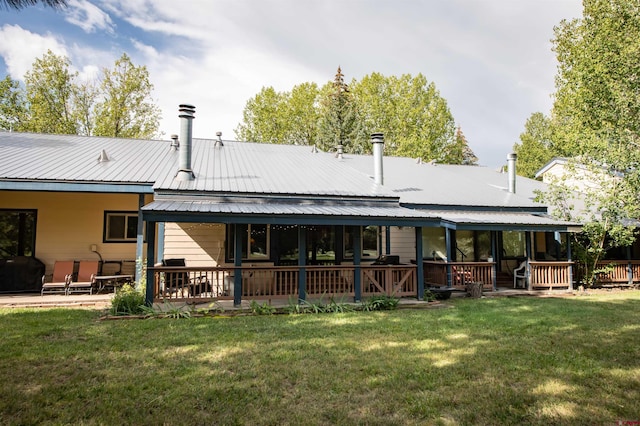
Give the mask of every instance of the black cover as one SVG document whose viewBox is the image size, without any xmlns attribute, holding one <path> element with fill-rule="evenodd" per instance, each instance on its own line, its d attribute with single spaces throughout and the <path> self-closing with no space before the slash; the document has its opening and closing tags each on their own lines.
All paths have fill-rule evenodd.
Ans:
<svg viewBox="0 0 640 426">
<path fill-rule="evenodd" d="M 13 292 L 40 292 L 42 285 L 42 277 L 45 272 L 45 267 L 44 263 L 34 257 L 22 256 L 18 256 L 7 259 L 0 259 L 0 292 L 4 293 Z"/>
</svg>

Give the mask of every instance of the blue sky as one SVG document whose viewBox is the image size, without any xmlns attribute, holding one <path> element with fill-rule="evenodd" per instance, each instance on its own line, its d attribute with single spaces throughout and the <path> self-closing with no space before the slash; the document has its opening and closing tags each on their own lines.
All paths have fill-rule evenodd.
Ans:
<svg viewBox="0 0 640 426">
<path fill-rule="evenodd" d="M 167 138 L 180 130 L 176 107 L 183 102 L 196 105 L 195 136 L 212 138 L 221 130 L 225 139 L 233 139 L 246 101 L 266 85 L 282 91 L 310 80 L 322 84 L 332 79 L 339 65 L 348 81 L 375 72 L 387 75 L 422 74 L 435 83 L 482 165 L 496 167 L 504 163 L 531 113 L 538 111 L 548 113 L 551 108 L 557 62 L 550 47 L 554 28 L 561 20 L 581 17 L 581 0 L 250 0 L 69 0 L 69 7 L 61 12 L 36 6 L 17 11 L 0 10 L 0 72 L 21 80 L 34 61 L 48 50 L 67 56 L 83 78 L 94 78 L 102 67 L 110 67 L 125 52 L 136 65 L 146 65 L 155 88 L 153 98 L 162 110 L 161 129 Z"/>
</svg>

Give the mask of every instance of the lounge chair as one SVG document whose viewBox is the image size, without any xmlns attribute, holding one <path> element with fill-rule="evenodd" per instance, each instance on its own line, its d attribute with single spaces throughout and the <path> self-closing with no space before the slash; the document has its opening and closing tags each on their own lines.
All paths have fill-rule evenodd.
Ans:
<svg viewBox="0 0 640 426">
<path fill-rule="evenodd" d="M 99 261 L 80 261 L 79 266 L 77 280 L 70 282 L 67 288 L 67 294 L 78 293 L 87 293 L 92 294 L 95 283 L 95 277 L 98 273 L 99 265 Z"/>
<path fill-rule="evenodd" d="M 45 274 L 42 278 L 42 283 L 41 296 L 46 292 L 51 293 L 66 293 L 69 282 L 73 273 L 74 261 L 56 261 L 54 265 L 53 276 L 51 282 L 45 282 Z"/>
</svg>

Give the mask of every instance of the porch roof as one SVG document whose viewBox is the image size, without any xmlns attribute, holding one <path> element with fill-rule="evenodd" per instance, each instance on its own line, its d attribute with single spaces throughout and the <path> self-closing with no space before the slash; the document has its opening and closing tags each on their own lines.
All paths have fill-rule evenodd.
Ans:
<svg viewBox="0 0 640 426">
<path fill-rule="evenodd" d="M 579 232 L 581 229 L 581 224 L 561 221 L 544 214 L 535 214 L 523 212 L 497 212 L 463 211 L 459 210 L 455 211 L 445 210 L 447 211 L 430 211 L 431 214 L 439 216 L 442 220 L 442 225 L 446 227 L 462 230 L 506 230 L 529 231 L 550 231 Z"/>
<path fill-rule="evenodd" d="M 395 203 L 369 203 L 358 201 L 341 202 L 337 200 L 328 200 L 312 202 L 288 202 L 284 201 L 268 202 L 257 200 L 253 202 L 197 199 L 183 199 L 163 199 L 154 201 L 142 208 L 144 220 L 149 221 L 242 223 L 293 224 L 302 224 L 383 225 L 416 226 L 440 226 L 440 219 L 429 212 L 405 208 Z"/>
</svg>

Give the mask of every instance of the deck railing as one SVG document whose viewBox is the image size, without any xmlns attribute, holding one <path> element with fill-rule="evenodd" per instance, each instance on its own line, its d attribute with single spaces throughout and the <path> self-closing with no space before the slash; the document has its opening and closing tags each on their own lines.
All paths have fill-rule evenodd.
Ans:
<svg viewBox="0 0 640 426">
<path fill-rule="evenodd" d="M 543 287 L 551 289 L 556 288 L 570 288 L 572 284 L 572 280 L 571 267 L 574 262 L 560 261 L 529 261 L 530 272 L 529 279 L 530 287 L 534 289 Z"/>
<path fill-rule="evenodd" d="M 609 260 L 605 261 L 597 262 L 597 269 L 607 271 L 605 272 L 601 272 L 596 275 L 596 280 L 598 284 L 620 284 L 638 282 L 640 281 L 640 260 Z M 631 270 L 631 281 L 629 275 L 629 267 Z"/>
<path fill-rule="evenodd" d="M 190 267 L 153 267 L 155 299 L 207 300 L 216 299 L 234 299 L 236 269 L 240 269 L 242 278 L 242 299 L 298 299 L 299 274 L 301 270 L 305 271 L 306 297 L 339 296 L 355 296 L 355 276 L 357 268 L 353 265 L 313 266 L 309 265 L 303 268 L 295 266 L 259 266 L 202 268 Z M 416 265 L 360 265 L 361 292 L 363 297 L 379 294 L 401 297 L 417 295 Z"/>
<path fill-rule="evenodd" d="M 482 282 L 484 290 L 489 290 L 493 289 L 493 262 L 453 262 L 431 261 L 423 261 L 425 285 L 432 286 L 448 286 L 447 274 L 451 273 L 451 286 L 458 289 L 464 289 L 468 283 L 475 282 Z"/>
</svg>

